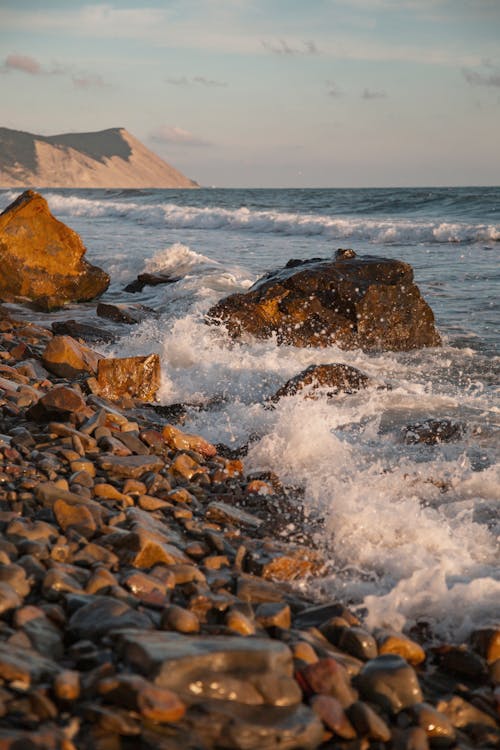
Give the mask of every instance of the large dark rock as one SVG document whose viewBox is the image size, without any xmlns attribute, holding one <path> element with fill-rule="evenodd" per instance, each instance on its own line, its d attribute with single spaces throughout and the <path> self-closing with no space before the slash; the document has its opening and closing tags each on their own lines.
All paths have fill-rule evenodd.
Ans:
<svg viewBox="0 0 500 750">
<path fill-rule="evenodd" d="M 270 401 L 278 401 L 281 397 L 294 395 L 306 388 L 307 397 L 312 398 L 316 397 L 314 392 L 320 389 L 325 390 L 328 396 L 334 396 L 340 393 L 352 393 L 367 387 L 370 381 L 369 377 L 354 367 L 344 364 L 324 364 L 320 365 L 311 365 L 303 371 L 286 382 L 272 397 Z"/>
<path fill-rule="evenodd" d="M 104 292 L 109 284 L 109 276 L 101 269 L 88 263 L 83 258 L 86 250 L 78 234 L 52 216 L 45 198 L 33 191 L 27 190 L 0 214 L 0 263 L 2 270 L 0 278 L 0 298 L 5 301 L 30 300 L 43 309 L 55 309 L 63 306 L 67 303 L 91 300 Z"/>
<path fill-rule="evenodd" d="M 338 252 L 335 260 L 290 261 L 287 266 L 262 278 L 246 293 L 233 294 L 221 301 L 209 310 L 207 317 L 209 323 L 226 325 L 230 335 L 236 338 L 248 333 L 262 339 L 276 334 L 278 343 L 306 346 L 323 347 L 335 344 L 345 349 L 360 348 L 367 350 L 404 350 L 439 345 L 440 338 L 434 324 L 434 315 L 413 282 L 413 271 L 411 266 L 401 261 L 368 256 L 358 257 L 352 252 Z"/>
</svg>

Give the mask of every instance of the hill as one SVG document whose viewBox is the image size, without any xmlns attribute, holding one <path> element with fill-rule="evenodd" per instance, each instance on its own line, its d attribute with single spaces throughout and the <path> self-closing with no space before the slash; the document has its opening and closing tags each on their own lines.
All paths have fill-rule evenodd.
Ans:
<svg viewBox="0 0 500 750">
<path fill-rule="evenodd" d="M 0 127 L 0 187 L 127 188 L 187 188 L 198 187 L 197 183 L 186 177 L 146 147 L 123 128 L 112 128 L 96 132 L 70 133 L 51 136 L 44 136 Z"/>
</svg>

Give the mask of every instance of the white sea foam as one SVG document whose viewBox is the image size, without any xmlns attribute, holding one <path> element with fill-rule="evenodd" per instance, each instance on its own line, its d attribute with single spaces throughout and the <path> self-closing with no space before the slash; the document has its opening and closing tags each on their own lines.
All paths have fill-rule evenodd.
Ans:
<svg viewBox="0 0 500 750">
<path fill-rule="evenodd" d="M 402 218 L 378 219 L 353 216 L 335 216 L 307 213 L 296 213 L 273 210 L 254 210 L 244 207 L 229 209 L 218 206 L 191 206 L 172 203 L 142 203 L 137 201 L 93 198 L 47 193 L 46 197 L 53 212 L 57 215 L 95 218 L 100 217 L 118 218 L 158 227 L 177 229 L 225 230 L 241 232 L 260 233 L 307 237 L 322 236 L 331 240 L 366 241 L 379 244 L 491 242 L 500 241 L 500 226 L 496 224 L 436 221 Z"/>
<path fill-rule="evenodd" d="M 205 269 L 208 267 L 221 266 L 218 262 L 192 250 L 187 245 L 177 242 L 170 246 L 159 251 L 152 257 L 146 260 L 144 270 L 153 273 L 169 273 L 177 275 L 184 275 L 195 269 Z"/>
</svg>

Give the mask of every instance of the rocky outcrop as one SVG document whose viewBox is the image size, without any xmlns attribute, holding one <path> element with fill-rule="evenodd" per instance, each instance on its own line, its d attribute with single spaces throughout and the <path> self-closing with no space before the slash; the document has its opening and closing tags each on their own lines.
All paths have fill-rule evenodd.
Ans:
<svg viewBox="0 0 500 750">
<path fill-rule="evenodd" d="M 95 132 L 69 133 L 51 136 L 44 136 L 0 127 L 0 187 L 20 187 L 41 186 L 45 187 L 142 188 L 197 188 L 197 183 L 189 179 L 149 149 L 123 128 L 112 128 Z"/>
<path fill-rule="evenodd" d="M 101 269 L 88 263 L 83 257 L 86 250 L 78 234 L 54 217 L 51 213 L 45 198 L 29 189 L 20 196 L 0 214 L 0 265 L 2 272 L 0 279 L 0 298 L 4 301 L 31 301 L 42 309 L 54 309 L 62 307 L 69 302 L 88 301 L 102 294 L 109 286 L 109 276 Z"/>
<path fill-rule="evenodd" d="M 236 339 L 247 333 L 263 339 L 275 335 L 278 343 L 304 347 L 325 347 L 335 344 L 344 349 L 361 348 L 365 350 L 404 350 L 439 345 L 440 338 L 435 326 L 433 313 L 413 281 L 413 272 L 411 266 L 401 261 L 369 256 L 357 257 L 353 251 L 338 251 L 335 260 L 290 261 L 287 266 L 262 278 L 245 293 L 234 294 L 224 299 L 209 310 L 207 317 L 209 323 L 225 325 L 230 335 Z"/>
<path fill-rule="evenodd" d="M 99 360 L 97 371 L 97 381 L 100 393 L 111 399 L 118 399 L 123 396 L 149 401 L 154 400 L 161 382 L 161 370 L 159 357 L 156 353 L 145 356 L 141 356 L 121 358 L 103 358 Z"/>
</svg>

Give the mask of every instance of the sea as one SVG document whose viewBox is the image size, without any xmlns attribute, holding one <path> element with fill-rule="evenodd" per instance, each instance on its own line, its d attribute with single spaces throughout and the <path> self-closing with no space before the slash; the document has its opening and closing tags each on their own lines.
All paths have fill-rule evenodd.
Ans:
<svg viewBox="0 0 500 750">
<path fill-rule="evenodd" d="M 500 187 L 352 189 L 41 190 L 53 214 L 80 234 L 87 248 L 86 259 L 108 271 L 112 282 L 102 301 L 144 305 L 154 310 L 140 324 L 118 328 L 119 340 L 96 347 L 109 357 L 159 352 L 162 364 L 161 403 L 206 404 L 207 409 L 189 408 L 183 429 L 235 448 L 250 443 L 244 467 L 249 472 L 274 471 L 285 485 L 300 488 L 306 517 L 323 519 L 315 540 L 327 562 L 323 575 L 296 583 L 298 589 L 320 601 L 341 600 L 360 611 L 368 627 L 425 628 L 436 638 L 461 642 L 476 626 L 500 621 L 500 411 L 499 388 L 500 358 Z M 231 341 L 224 328 L 206 326 L 203 316 L 211 305 L 228 294 L 247 290 L 259 277 L 292 259 L 331 258 L 337 249 L 350 247 L 358 253 L 400 259 L 413 265 L 416 283 L 434 311 L 443 346 L 408 352 L 371 352 L 277 346 L 275 339 Z M 265 402 L 288 379 L 312 364 L 344 363 L 357 367 L 383 387 L 313 401 L 298 394 L 284 398 L 271 410 Z M 405 427 L 429 418 L 462 422 L 466 428 L 456 441 L 434 445 L 405 443 Z M 181 280 L 132 294 L 123 289 L 143 271 L 170 273 Z M 105 325 L 95 314 L 96 302 L 37 317 L 42 324 L 70 318 Z M 0 211 L 18 196 L 18 190 L 0 190 Z M 33 320 L 33 312 L 14 306 L 15 311 Z"/>
</svg>

